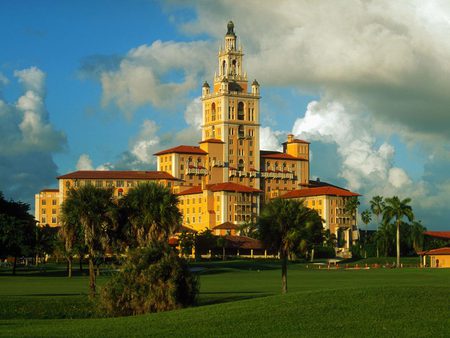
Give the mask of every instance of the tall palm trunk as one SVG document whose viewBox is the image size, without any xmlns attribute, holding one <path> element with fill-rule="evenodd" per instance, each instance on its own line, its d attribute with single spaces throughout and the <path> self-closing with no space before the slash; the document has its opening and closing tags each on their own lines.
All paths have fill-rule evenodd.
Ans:
<svg viewBox="0 0 450 338">
<path fill-rule="evenodd" d="M 96 289 L 96 279 L 94 265 L 94 260 L 92 255 L 90 253 L 89 258 L 89 278 L 90 296 L 91 298 L 95 297 Z"/>
<path fill-rule="evenodd" d="M 72 276 L 72 263 L 73 259 L 71 255 L 69 255 L 67 259 L 68 261 L 68 278 L 71 278 Z"/>
<path fill-rule="evenodd" d="M 283 294 L 287 293 L 287 255 L 285 249 L 282 248 L 280 251 L 280 256 L 282 264 L 282 292 Z"/>
<path fill-rule="evenodd" d="M 13 263 L 13 267 L 12 274 L 15 275 L 16 273 L 17 262 L 17 258 L 15 255 L 14 258 Z"/>
<path fill-rule="evenodd" d="M 400 220 L 397 221 L 396 237 L 396 241 L 397 241 L 396 245 L 397 257 L 397 268 L 400 268 Z"/>
</svg>

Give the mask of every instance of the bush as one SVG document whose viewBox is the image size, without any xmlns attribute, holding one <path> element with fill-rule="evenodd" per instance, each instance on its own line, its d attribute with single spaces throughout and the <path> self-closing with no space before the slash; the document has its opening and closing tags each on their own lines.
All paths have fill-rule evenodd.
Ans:
<svg viewBox="0 0 450 338">
<path fill-rule="evenodd" d="M 144 249 L 136 249 L 129 257 L 118 274 L 114 275 L 102 289 L 100 294 L 99 305 L 100 310 L 111 316 L 132 315 L 164 311 L 185 307 L 195 303 L 198 292 L 198 280 L 189 270 L 185 261 L 179 257 L 168 244 L 152 244 Z"/>
<path fill-rule="evenodd" d="M 334 258 L 336 257 L 336 253 L 334 248 L 333 247 L 325 246 L 315 246 L 314 251 L 314 258 Z"/>
</svg>

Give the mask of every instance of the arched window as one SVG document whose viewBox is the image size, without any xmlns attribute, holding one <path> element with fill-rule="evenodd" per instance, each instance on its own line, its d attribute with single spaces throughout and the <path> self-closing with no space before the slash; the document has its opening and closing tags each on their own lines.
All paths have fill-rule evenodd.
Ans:
<svg viewBox="0 0 450 338">
<path fill-rule="evenodd" d="M 231 75 L 236 75 L 236 60 L 233 60 L 232 63 Z"/>
<path fill-rule="evenodd" d="M 239 171 L 243 171 L 244 169 L 244 162 L 241 158 L 238 163 L 238 169 Z"/>
<path fill-rule="evenodd" d="M 222 64 L 222 75 L 224 76 L 228 75 L 226 73 L 226 61 L 224 60 Z"/>
<path fill-rule="evenodd" d="M 244 120 L 244 106 L 243 102 L 239 102 L 238 105 L 238 120 Z"/>
<path fill-rule="evenodd" d="M 242 125 L 241 124 L 238 128 L 238 136 L 239 138 L 243 138 L 244 136 L 244 126 Z"/>
<path fill-rule="evenodd" d="M 213 102 L 211 106 L 211 120 L 214 121 L 215 121 L 216 117 L 216 106 L 214 102 Z"/>
<path fill-rule="evenodd" d="M 188 163 L 192 163 L 192 157 L 189 157 L 188 159 Z"/>
</svg>

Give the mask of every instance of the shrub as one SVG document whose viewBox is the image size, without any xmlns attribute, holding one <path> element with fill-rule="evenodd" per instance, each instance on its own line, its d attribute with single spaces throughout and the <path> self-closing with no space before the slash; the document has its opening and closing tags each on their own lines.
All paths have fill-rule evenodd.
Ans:
<svg viewBox="0 0 450 338">
<path fill-rule="evenodd" d="M 186 262 L 176 254 L 168 244 L 158 244 L 154 243 L 145 248 L 135 250 L 129 257 L 118 274 L 114 275 L 102 289 L 100 294 L 99 307 L 105 314 L 113 316 L 145 314 L 143 313 L 165 311 L 185 307 L 195 303 L 198 292 L 198 280 L 189 270 Z"/>
</svg>

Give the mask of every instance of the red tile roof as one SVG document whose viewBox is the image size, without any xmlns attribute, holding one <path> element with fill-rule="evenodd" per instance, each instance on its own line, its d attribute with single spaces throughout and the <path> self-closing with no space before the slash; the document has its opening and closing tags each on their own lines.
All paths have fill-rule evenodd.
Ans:
<svg viewBox="0 0 450 338">
<path fill-rule="evenodd" d="M 290 191 L 280 197 L 283 198 L 299 198 L 313 196 L 320 196 L 324 195 L 335 196 L 341 196 L 345 197 L 354 196 L 360 196 L 360 194 L 355 193 L 348 190 L 332 186 L 323 186 L 325 187 L 310 188 L 306 188 L 294 190 Z"/>
<path fill-rule="evenodd" d="M 201 149 L 197 146 L 193 146 L 182 145 L 168 149 L 153 154 L 158 156 L 159 155 L 175 153 L 190 154 L 195 154 L 204 155 L 208 153 Z"/>
<path fill-rule="evenodd" d="M 201 186 L 194 186 L 187 189 L 176 194 L 177 195 L 185 195 L 194 194 L 198 194 L 202 193 L 202 189 Z"/>
<path fill-rule="evenodd" d="M 45 189 L 43 189 L 39 192 L 59 192 L 59 189 L 47 188 Z"/>
<path fill-rule="evenodd" d="M 57 177 L 59 179 L 125 179 L 148 180 L 179 180 L 166 172 L 158 171 L 107 171 L 83 170 L 81 171 L 77 171 L 70 173 Z"/>
<path fill-rule="evenodd" d="M 238 228 L 239 227 L 235 224 L 230 222 L 226 222 L 221 224 L 220 224 L 212 228 L 212 230 L 237 230 Z"/>
<path fill-rule="evenodd" d="M 450 231 L 426 231 L 425 230 L 424 235 L 427 235 L 433 237 L 448 239 L 450 239 Z"/>
<path fill-rule="evenodd" d="M 226 238 L 229 246 L 233 248 L 242 249 L 264 249 L 265 247 L 262 241 L 248 237 L 244 236 L 235 236 L 228 235 Z"/>
<path fill-rule="evenodd" d="M 224 143 L 223 141 L 219 139 L 215 139 L 211 138 L 211 139 L 204 140 L 199 142 L 200 144 L 203 143 L 218 143 L 222 144 Z"/>
<path fill-rule="evenodd" d="M 260 157 L 264 158 L 279 159 L 292 160 L 301 161 L 305 161 L 305 159 L 293 156 L 289 154 L 285 153 L 269 151 L 264 151 L 263 149 L 260 153 Z"/>
<path fill-rule="evenodd" d="M 263 191 L 246 186 L 235 183 L 229 182 L 225 182 L 223 183 L 211 184 L 206 186 L 207 190 L 214 191 L 212 192 L 221 191 L 239 192 L 254 193 L 259 193 Z"/>
<path fill-rule="evenodd" d="M 450 247 L 444 247 L 442 248 L 434 249 L 426 251 L 418 252 L 418 254 L 423 255 L 450 255 Z"/>
</svg>

